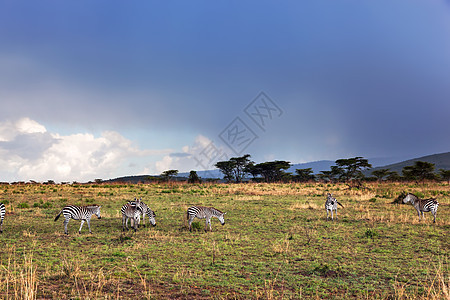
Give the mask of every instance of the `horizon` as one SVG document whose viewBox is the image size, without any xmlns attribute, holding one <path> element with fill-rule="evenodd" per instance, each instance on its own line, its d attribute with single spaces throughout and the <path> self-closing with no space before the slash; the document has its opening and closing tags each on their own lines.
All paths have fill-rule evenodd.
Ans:
<svg viewBox="0 0 450 300">
<path fill-rule="evenodd" d="M 207 171 L 218 161 L 252 152 L 253 161 L 270 161 L 276 158 L 299 163 L 359 156 L 366 157 L 419 157 L 450 150 L 446 120 L 450 107 L 450 2 L 445 0 L 429 1 L 411 0 L 365 2 L 355 1 L 287 2 L 283 3 L 197 0 L 194 4 L 181 2 L 109 3 L 107 7 L 101 1 L 77 2 L 0 2 L 0 37 L 2 41 L 0 79 L 0 181 L 15 182 L 29 180 L 66 182 L 118 177 L 122 174 L 159 174 L 167 169 Z"/>
</svg>

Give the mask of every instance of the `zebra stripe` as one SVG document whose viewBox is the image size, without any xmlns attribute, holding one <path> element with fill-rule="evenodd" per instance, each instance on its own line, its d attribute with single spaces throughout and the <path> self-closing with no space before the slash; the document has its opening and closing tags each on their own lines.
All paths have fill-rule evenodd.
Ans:
<svg viewBox="0 0 450 300">
<path fill-rule="evenodd" d="M 0 233 L 4 232 L 3 231 L 2 226 L 3 226 L 3 222 L 6 211 L 5 209 L 5 205 L 2 203 L 0 203 Z"/>
<path fill-rule="evenodd" d="M 145 215 L 147 215 L 149 219 L 149 222 L 153 225 L 151 226 L 156 226 L 156 218 L 155 220 L 156 215 L 154 211 L 152 211 L 146 203 L 142 202 L 142 198 L 139 199 L 135 198 L 134 201 L 130 201 L 128 202 L 129 204 L 138 206 L 142 213 L 143 223 L 144 228 L 145 226 Z"/>
<path fill-rule="evenodd" d="M 414 207 L 417 211 L 419 218 L 419 222 L 421 219 L 421 214 L 423 219 L 424 215 L 423 212 L 430 212 L 433 214 L 434 218 L 433 223 L 436 223 L 436 217 L 437 211 L 439 204 L 437 200 L 436 202 L 436 198 L 422 199 L 421 199 L 415 195 L 410 193 L 408 193 L 406 197 L 403 199 L 403 203 L 407 203 L 410 202 Z"/>
<path fill-rule="evenodd" d="M 205 230 L 206 233 L 208 225 L 209 224 L 210 231 L 212 231 L 211 224 L 211 219 L 212 217 L 216 217 L 221 223 L 223 226 L 225 223 L 224 216 L 227 212 L 224 213 L 212 207 L 194 206 L 187 208 L 187 217 L 189 224 L 189 230 L 192 231 L 192 226 L 191 226 L 194 219 L 196 217 L 200 219 L 206 219 Z"/>
<path fill-rule="evenodd" d="M 140 222 L 140 216 L 142 212 L 138 206 L 128 203 L 124 205 L 123 205 L 121 209 L 122 217 L 122 230 L 125 231 L 125 227 L 127 231 L 129 230 L 128 225 L 128 220 L 131 219 L 130 223 L 135 232 L 136 232 Z"/>
<path fill-rule="evenodd" d="M 336 215 L 336 220 L 337 218 L 337 204 L 344 208 L 342 204 L 337 201 L 332 195 L 333 194 L 329 193 L 327 195 L 327 199 L 325 203 L 325 207 L 327 214 L 327 222 L 329 219 L 329 211 L 331 212 L 331 216 L 332 220 L 334 220 L 333 211 L 334 211 Z"/>
<path fill-rule="evenodd" d="M 95 214 L 101 220 L 100 211 L 101 206 L 96 205 L 88 206 L 81 206 L 69 205 L 64 207 L 56 217 L 54 221 L 57 221 L 61 214 L 63 214 L 65 219 L 64 222 L 64 226 L 65 234 L 69 234 L 67 229 L 68 223 L 71 218 L 75 220 L 81 220 L 81 225 L 79 231 L 81 234 L 81 230 L 85 221 L 88 223 L 89 233 L 91 233 L 90 222 L 91 217 Z"/>
</svg>

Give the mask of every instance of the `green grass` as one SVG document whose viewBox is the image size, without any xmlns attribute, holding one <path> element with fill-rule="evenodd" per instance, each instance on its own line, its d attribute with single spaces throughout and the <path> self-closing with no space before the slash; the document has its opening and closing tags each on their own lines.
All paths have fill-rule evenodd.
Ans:
<svg viewBox="0 0 450 300">
<path fill-rule="evenodd" d="M 0 257 L 0 298 L 23 298 L 27 295 L 38 298 L 133 298 L 156 299 L 164 298 L 227 299 L 287 299 L 310 298 L 326 299 L 377 298 L 445 299 L 449 297 L 450 214 L 448 193 L 450 189 L 448 185 L 433 184 L 410 187 L 398 184 L 373 184 L 363 191 L 345 189 L 345 185 L 304 184 L 176 185 L 86 185 L 48 187 L 39 185 L 7 186 L 0 191 L 0 201 L 6 203 L 7 214 L 0 239 L 2 247 Z M 120 206 L 137 196 L 141 197 L 157 213 L 157 227 L 140 228 L 137 233 L 121 231 Z M 92 234 L 88 233 L 87 223 L 83 227 L 81 235 L 77 233 L 81 222 L 72 220 L 69 223 L 69 236 L 64 235 L 62 219 L 54 223 L 53 219 L 65 204 L 102 204 L 102 219 L 93 218 L 91 222 Z M 440 203 L 436 225 L 428 212 L 424 222 L 419 222 L 414 208 L 409 205 L 393 205 L 389 203 L 403 190 L 422 193 L 426 197 L 436 194 Z M 213 232 L 204 233 L 204 220 L 199 220 L 192 233 L 188 231 L 185 212 L 188 207 L 195 204 L 215 207 L 226 212 L 226 224 L 222 227 L 216 218 L 212 220 Z M 323 207 L 326 192 L 332 192 L 345 207 L 338 210 L 338 221 L 326 221 L 326 213 Z"/>
</svg>

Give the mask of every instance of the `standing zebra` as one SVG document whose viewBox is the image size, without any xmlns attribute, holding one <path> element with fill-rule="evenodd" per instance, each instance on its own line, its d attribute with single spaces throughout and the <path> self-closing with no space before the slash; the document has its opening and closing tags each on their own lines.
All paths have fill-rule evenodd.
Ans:
<svg viewBox="0 0 450 300">
<path fill-rule="evenodd" d="M 419 218 L 419 222 L 421 219 L 421 213 L 423 218 L 424 216 L 423 212 L 430 212 L 433 214 L 434 218 L 433 224 L 434 223 L 436 222 L 436 215 L 439 204 L 436 200 L 436 198 L 422 199 L 419 198 L 415 195 L 410 193 L 409 192 L 403 200 L 403 203 L 407 204 L 406 203 L 410 202 L 414 207 L 417 211 Z"/>
<path fill-rule="evenodd" d="M 137 228 L 140 222 L 140 216 L 142 212 L 138 206 L 128 203 L 121 207 L 122 217 L 122 230 L 125 231 L 125 227 L 127 231 L 129 230 L 128 225 L 128 220 L 131 219 L 131 225 L 135 232 L 137 231 Z"/>
<path fill-rule="evenodd" d="M 332 195 L 333 194 L 329 193 L 327 195 L 327 199 L 325 203 L 325 207 L 327 214 L 327 222 L 329 219 L 329 211 L 331 211 L 331 216 L 332 220 L 334 220 L 333 215 L 333 210 L 335 211 L 336 217 L 337 219 L 337 204 L 338 204 L 343 208 L 344 208 L 342 204 L 337 201 Z"/>
<path fill-rule="evenodd" d="M 2 226 L 3 226 L 3 222 L 5 214 L 5 205 L 2 203 L 0 203 L 0 233 L 4 232 L 3 231 Z"/>
<path fill-rule="evenodd" d="M 90 222 L 91 217 L 95 214 L 101 220 L 100 210 L 101 206 L 96 205 L 86 206 L 82 206 L 68 205 L 61 210 L 59 214 L 55 217 L 54 221 L 57 221 L 61 214 L 63 214 L 65 219 L 64 222 L 64 226 L 65 234 L 68 234 L 68 228 L 67 230 L 68 223 L 71 218 L 75 220 L 81 220 L 81 225 L 79 231 L 81 235 L 81 230 L 85 221 L 88 223 L 89 233 L 91 233 Z"/>
<path fill-rule="evenodd" d="M 226 224 L 225 223 L 224 216 L 227 212 L 224 213 L 212 207 L 194 206 L 187 208 L 187 217 L 189 224 L 189 230 L 192 231 L 192 227 L 191 225 L 195 217 L 199 218 L 200 219 L 206 219 L 205 230 L 206 233 L 207 231 L 208 223 L 209 225 L 210 231 L 212 231 L 211 224 L 211 218 L 214 217 L 218 218 L 222 225 Z"/>
<path fill-rule="evenodd" d="M 149 222 L 153 225 L 151 226 L 156 226 L 156 221 L 155 219 L 156 215 L 148 206 L 148 205 L 143 202 L 142 203 L 142 198 L 139 199 L 135 198 L 134 201 L 130 201 L 128 202 L 129 204 L 138 206 L 138 207 L 141 211 L 143 219 L 143 225 L 145 228 L 145 215 L 147 215 L 149 219 Z"/>
</svg>

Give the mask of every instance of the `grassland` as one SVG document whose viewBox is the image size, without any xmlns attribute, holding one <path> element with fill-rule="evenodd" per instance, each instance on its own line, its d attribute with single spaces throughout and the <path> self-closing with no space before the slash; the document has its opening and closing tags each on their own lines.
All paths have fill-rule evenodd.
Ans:
<svg viewBox="0 0 450 300">
<path fill-rule="evenodd" d="M 0 298 L 5 299 L 120 299 L 132 298 L 145 299 L 292 299 L 308 298 L 323 299 L 450 299 L 450 188 L 448 184 L 429 183 L 424 185 L 385 183 L 368 185 L 365 190 L 350 190 L 343 184 L 204 184 L 200 185 L 168 184 L 126 185 L 0 185 L 0 201 L 6 204 L 7 213 L 0 240 Z M 121 231 L 120 206 L 135 196 L 141 197 L 157 213 L 157 227 L 141 228 L 137 233 Z M 77 233 L 80 223 L 71 219 L 69 223 L 69 236 L 64 235 L 62 220 L 54 221 L 55 215 L 67 204 L 88 205 L 94 203 L 102 205 L 102 219 L 92 219 L 91 224 L 93 234 L 89 234 L 85 223 L 81 235 Z M 204 233 L 204 221 L 199 221 L 194 232 L 187 231 L 185 212 L 187 207 L 194 204 L 212 206 L 227 212 L 225 227 L 213 218 L 213 233 Z M 424 197 L 437 197 L 440 205 L 435 225 L 430 214 L 426 213 L 425 221 L 419 222 L 414 208 L 409 205 L 395 205 L 390 203 L 404 190 L 416 193 Z M 326 192 L 332 192 L 345 207 L 339 210 L 339 221 L 327 221 L 323 206 Z"/>
</svg>

